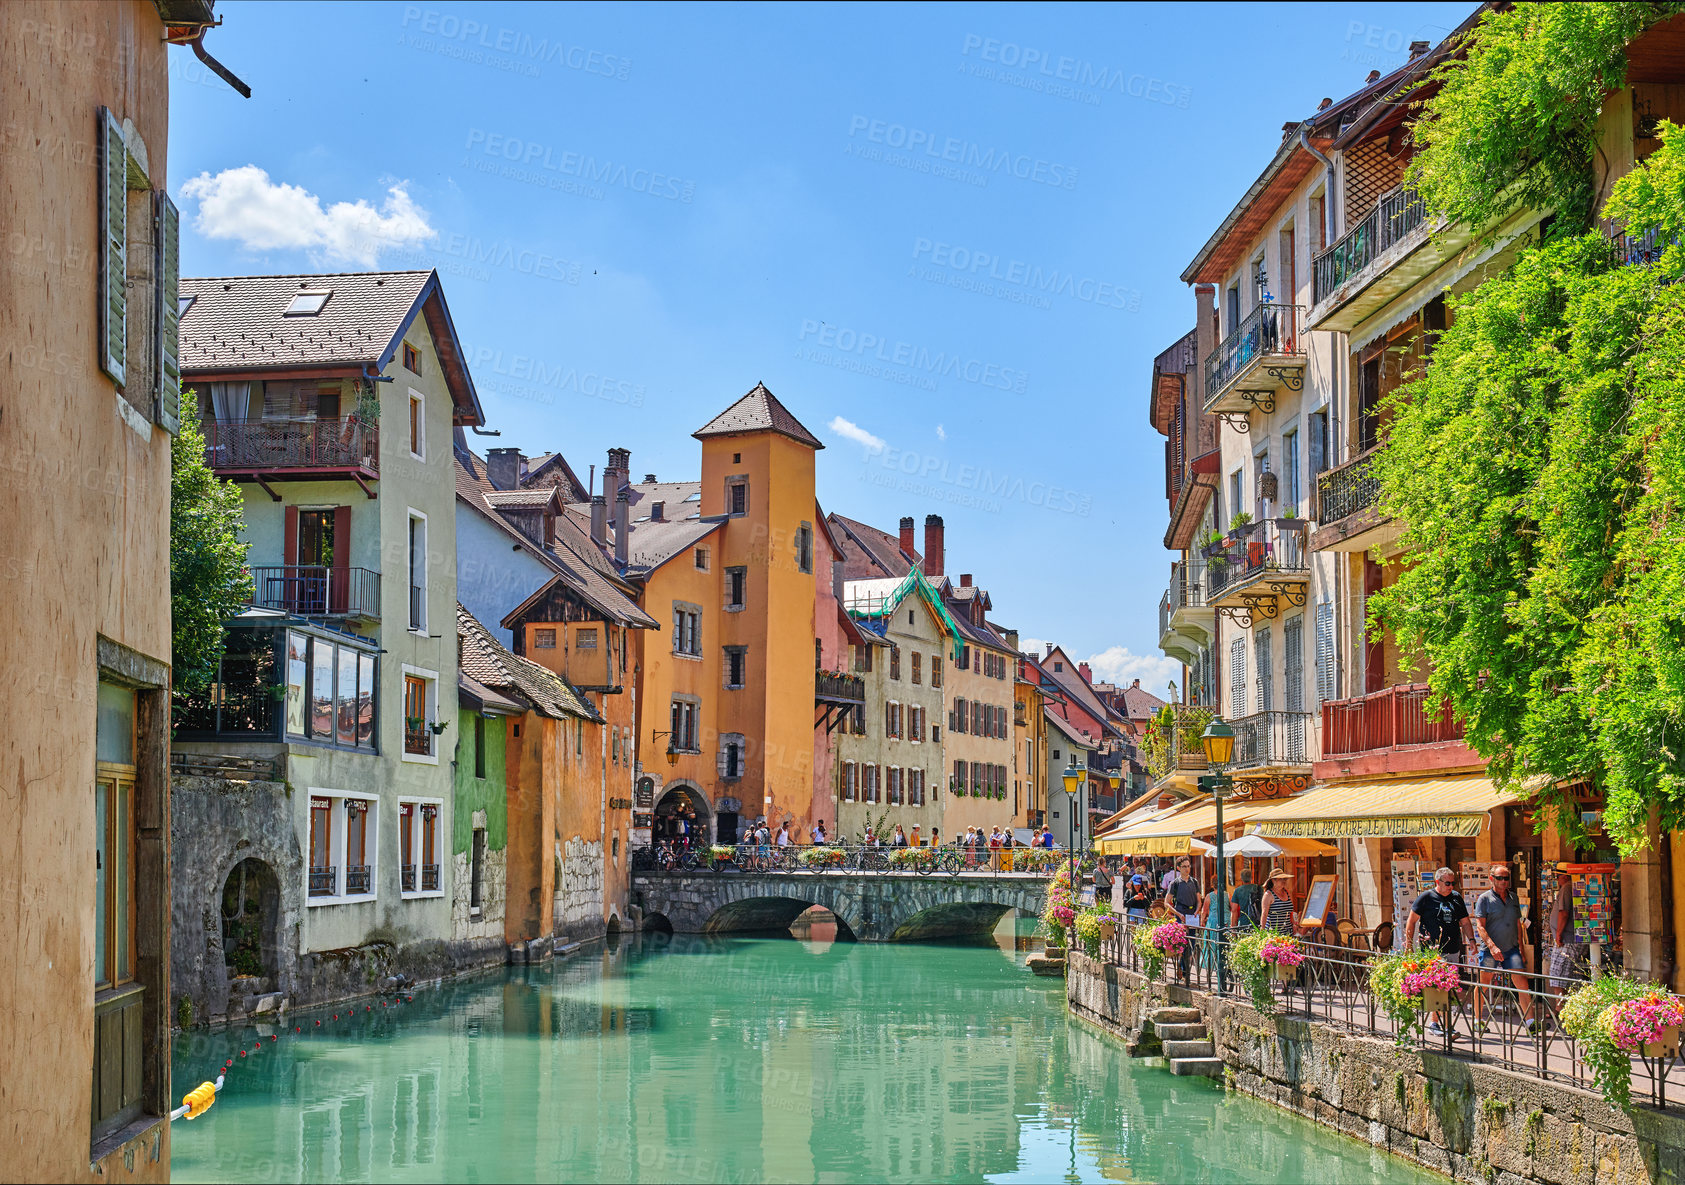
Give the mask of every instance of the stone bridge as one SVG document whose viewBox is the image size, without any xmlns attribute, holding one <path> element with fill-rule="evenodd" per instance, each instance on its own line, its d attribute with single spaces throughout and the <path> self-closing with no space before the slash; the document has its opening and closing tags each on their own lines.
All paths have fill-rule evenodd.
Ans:
<svg viewBox="0 0 1685 1185">
<path fill-rule="evenodd" d="M 769 931 L 787 928 L 808 907 L 818 905 L 830 910 L 853 937 L 865 941 L 908 941 L 938 937 L 979 936 L 990 933 L 1009 909 L 1039 915 L 1045 904 L 1046 876 L 1037 874 L 939 873 L 848 871 L 751 873 L 732 871 L 637 872 L 632 875 L 633 900 L 642 906 L 646 928 L 662 928 L 662 923 L 679 933 L 719 933 L 735 931 Z"/>
</svg>

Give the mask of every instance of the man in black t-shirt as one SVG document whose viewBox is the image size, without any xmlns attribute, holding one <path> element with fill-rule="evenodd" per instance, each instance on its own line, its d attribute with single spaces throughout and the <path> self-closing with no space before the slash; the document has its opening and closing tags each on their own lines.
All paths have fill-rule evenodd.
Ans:
<svg viewBox="0 0 1685 1185">
<path fill-rule="evenodd" d="M 1418 929 L 1426 945 L 1435 946 L 1448 962 L 1461 965 L 1465 960 L 1465 950 L 1475 945 L 1473 929 L 1465 902 L 1454 889 L 1456 875 L 1448 868 L 1442 867 L 1436 872 L 1434 887 L 1421 895 L 1413 905 L 1405 936 L 1405 950 L 1415 949 Z M 1438 1021 L 1429 1021 L 1428 1032 L 1439 1033 L 1443 1031 Z"/>
</svg>

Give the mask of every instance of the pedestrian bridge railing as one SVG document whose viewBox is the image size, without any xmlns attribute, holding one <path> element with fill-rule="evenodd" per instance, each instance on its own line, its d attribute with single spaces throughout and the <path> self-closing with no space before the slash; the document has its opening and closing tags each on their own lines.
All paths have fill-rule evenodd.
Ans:
<svg viewBox="0 0 1685 1185">
<path fill-rule="evenodd" d="M 632 872 L 713 872 L 717 874 L 768 873 L 818 874 L 844 872 L 861 873 L 1008 875 L 1046 878 L 1070 861 L 1069 852 L 1021 847 L 994 849 L 956 846 L 922 847 L 897 847 L 854 843 L 830 845 L 786 845 L 743 843 L 731 845 L 689 845 L 671 840 L 632 850 Z"/>
</svg>

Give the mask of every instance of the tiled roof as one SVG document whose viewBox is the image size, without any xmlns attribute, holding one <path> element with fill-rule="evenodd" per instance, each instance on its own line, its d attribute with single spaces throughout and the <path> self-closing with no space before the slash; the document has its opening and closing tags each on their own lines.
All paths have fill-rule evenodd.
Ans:
<svg viewBox="0 0 1685 1185">
<path fill-rule="evenodd" d="M 515 655 L 500 643 L 459 602 L 457 612 L 461 672 L 474 681 L 501 694 L 518 696 L 540 714 L 556 718 L 569 715 L 594 721 L 602 719 L 589 702 L 563 679 L 538 664 Z"/>
<path fill-rule="evenodd" d="M 1084 735 L 1073 725 L 1061 717 L 1050 708 L 1044 708 L 1044 715 L 1047 721 L 1073 742 L 1089 748 L 1095 747 L 1098 743 L 1095 739 Z"/>
<path fill-rule="evenodd" d="M 816 449 L 826 447 L 805 428 L 763 384 L 757 383 L 754 389 L 693 434 L 694 438 L 761 431 L 770 431 L 783 434 Z"/>
<path fill-rule="evenodd" d="M 865 524 L 833 512 L 829 517 L 829 522 L 843 545 L 844 580 L 862 580 L 889 576 L 900 577 L 906 575 L 914 562 L 922 563 L 922 557 L 915 551 L 910 561 L 901 551 L 898 538 Z"/>
<path fill-rule="evenodd" d="M 542 508 L 551 504 L 558 497 L 555 487 L 542 487 L 535 489 L 527 489 L 506 491 L 490 490 L 484 493 L 485 500 L 494 507 L 527 508 Z"/>
<path fill-rule="evenodd" d="M 180 296 L 195 298 L 180 320 L 180 362 L 182 371 L 366 363 L 374 366 L 389 356 L 387 349 L 408 324 L 432 272 L 405 272 L 191 278 L 180 279 Z M 317 315 L 288 317 L 283 314 L 293 297 L 302 290 L 333 292 Z"/>
<path fill-rule="evenodd" d="M 724 525 L 724 520 L 718 519 L 708 521 L 692 518 L 675 521 L 645 522 L 633 524 L 629 532 L 628 551 L 628 566 L 633 569 L 651 570 L 663 564 Z"/>
<path fill-rule="evenodd" d="M 527 709 L 526 703 L 509 698 L 489 688 L 459 671 L 459 703 L 479 707 L 482 711 L 499 714 L 523 714 Z"/>
<path fill-rule="evenodd" d="M 1120 694 L 1123 706 L 1123 715 L 1132 720 L 1140 720 L 1150 718 L 1159 708 L 1164 706 L 1165 701 L 1136 685 L 1122 690 Z"/>
</svg>

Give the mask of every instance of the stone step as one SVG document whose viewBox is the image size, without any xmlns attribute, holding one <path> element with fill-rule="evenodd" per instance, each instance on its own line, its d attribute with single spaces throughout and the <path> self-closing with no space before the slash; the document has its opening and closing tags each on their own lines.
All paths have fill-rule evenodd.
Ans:
<svg viewBox="0 0 1685 1185">
<path fill-rule="evenodd" d="M 1222 1079 L 1225 1063 L 1220 1057 L 1170 1058 L 1169 1065 L 1172 1074 L 1183 1076 L 1202 1076 L 1215 1079 Z"/>
<path fill-rule="evenodd" d="M 1160 1007 L 1150 1011 L 1147 1016 L 1155 1025 L 1191 1023 L 1203 1021 L 1203 1016 L 1199 1009 L 1188 1007 Z"/>
<path fill-rule="evenodd" d="M 1204 1039 L 1209 1036 L 1208 1026 L 1203 1023 L 1174 1023 L 1158 1024 L 1154 1023 L 1153 1030 L 1163 1040 L 1191 1040 Z"/>
<path fill-rule="evenodd" d="M 1164 1056 L 1171 1059 L 1200 1059 L 1213 1057 L 1215 1053 L 1214 1043 L 1207 1038 L 1197 1040 L 1163 1040 L 1161 1045 Z"/>
</svg>

